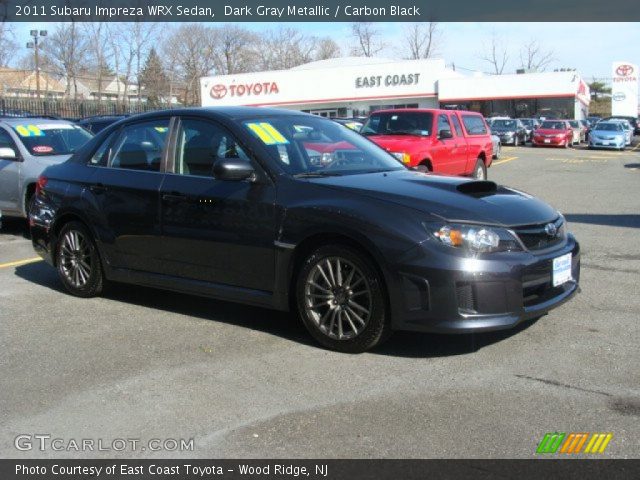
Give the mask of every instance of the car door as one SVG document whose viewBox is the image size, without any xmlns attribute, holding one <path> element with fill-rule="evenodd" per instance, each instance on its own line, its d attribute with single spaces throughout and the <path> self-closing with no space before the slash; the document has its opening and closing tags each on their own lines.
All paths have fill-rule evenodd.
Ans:
<svg viewBox="0 0 640 480">
<path fill-rule="evenodd" d="M 99 168 L 94 182 L 88 186 L 98 206 L 98 212 L 102 216 L 101 239 L 112 266 L 146 272 L 160 272 L 160 241 L 159 194 L 163 176 L 163 168 L 170 122 L 169 116 L 129 124 L 122 126 L 111 145 L 106 168 Z"/>
<path fill-rule="evenodd" d="M 237 158 L 254 163 L 241 143 L 222 125 L 210 120 L 184 117 L 177 127 L 171 172 L 167 174 L 161 190 L 161 215 L 163 242 L 163 262 L 165 273 L 186 278 L 265 291 L 273 291 L 275 254 L 274 245 L 276 234 L 275 187 L 270 183 L 250 181 L 236 181 L 215 179 L 212 166 L 219 158 Z"/>
<path fill-rule="evenodd" d="M 451 125 L 447 114 L 442 113 L 437 115 L 435 119 L 436 125 L 435 133 L 436 137 L 433 144 L 432 152 L 433 168 L 434 172 L 457 175 L 459 168 L 459 160 L 453 153 L 456 149 L 456 140 L 453 136 Z M 443 133 L 448 133 L 452 138 L 447 138 Z"/>
<path fill-rule="evenodd" d="M 21 188 L 21 181 L 22 159 L 19 151 L 14 141 L 8 132 L 2 127 L 0 127 L 0 148 L 5 149 L 11 149 L 16 154 L 13 156 L 0 156 L 0 211 L 16 213 L 20 211 L 21 205 L 21 200 L 20 196 Z"/>
<path fill-rule="evenodd" d="M 452 155 L 454 158 L 455 164 L 454 166 L 456 175 L 464 175 L 467 171 L 467 165 L 470 153 L 470 147 L 468 142 L 464 135 L 461 124 L 456 113 L 450 113 L 450 121 L 453 127 L 454 133 L 455 146 Z"/>
</svg>

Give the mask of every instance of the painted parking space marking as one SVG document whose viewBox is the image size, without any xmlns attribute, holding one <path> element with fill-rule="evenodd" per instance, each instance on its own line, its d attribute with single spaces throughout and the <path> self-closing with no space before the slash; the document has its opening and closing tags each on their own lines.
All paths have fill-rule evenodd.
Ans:
<svg viewBox="0 0 640 480">
<path fill-rule="evenodd" d="M 43 261 L 43 259 L 39 257 L 31 257 L 33 258 L 29 258 L 10 262 L 0 264 L 0 269 L 8 268 L 12 267 L 16 267 L 24 265 L 38 262 Z"/>
<path fill-rule="evenodd" d="M 498 165 L 512 161 L 518 158 L 517 156 L 512 156 L 514 157 L 509 157 L 502 159 L 501 160 L 492 162 L 492 165 Z"/>
</svg>

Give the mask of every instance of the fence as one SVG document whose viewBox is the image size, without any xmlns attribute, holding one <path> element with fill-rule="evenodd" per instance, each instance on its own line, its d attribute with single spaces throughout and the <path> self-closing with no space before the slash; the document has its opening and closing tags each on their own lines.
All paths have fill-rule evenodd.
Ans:
<svg viewBox="0 0 640 480">
<path fill-rule="evenodd" d="M 26 98 L 0 97 L 0 116 L 9 117 L 36 116 L 52 116 L 73 120 L 96 115 L 115 115 L 139 113 L 167 108 L 171 108 L 170 104 L 160 105 L 146 103 L 128 102 L 103 101 L 56 99 L 36 99 Z"/>
</svg>

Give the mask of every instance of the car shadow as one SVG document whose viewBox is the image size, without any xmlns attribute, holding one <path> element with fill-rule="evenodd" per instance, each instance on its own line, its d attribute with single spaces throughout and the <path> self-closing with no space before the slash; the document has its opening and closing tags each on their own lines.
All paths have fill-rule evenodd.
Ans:
<svg viewBox="0 0 640 480">
<path fill-rule="evenodd" d="M 321 348 L 312 338 L 294 314 L 266 309 L 141 286 L 113 283 L 104 294 L 105 298 L 115 301 L 217 322 L 221 322 L 283 338 L 287 340 L 316 348 Z M 443 357 L 473 353 L 486 346 L 499 342 L 524 330 L 536 321 L 526 321 L 511 330 L 473 334 L 444 335 L 408 332 L 397 332 L 382 346 L 372 350 L 370 354 L 414 358 Z M 61 283 L 54 268 L 43 262 L 38 262 L 15 267 L 15 275 L 30 282 L 50 289 L 62 295 L 68 295 Z"/>
<path fill-rule="evenodd" d="M 640 214 L 574 214 L 569 213 L 564 215 L 564 216 L 568 222 L 590 224 L 608 226 L 612 226 L 632 228 L 640 228 Z"/>
<path fill-rule="evenodd" d="M 624 165 L 625 168 L 631 169 L 633 170 L 640 169 L 640 163 L 629 163 Z"/>
<path fill-rule="evenodd" d="M 1 224 L 2 222 L 2 228 L 0 229 L 0 233 L 5 235 L 9 235 L 18 236 L 25 238 L 29 238 L 29 230 L 28 225 L 26 220 L 22 218 L 8 217 L 2 217 Z"/>
</svg>

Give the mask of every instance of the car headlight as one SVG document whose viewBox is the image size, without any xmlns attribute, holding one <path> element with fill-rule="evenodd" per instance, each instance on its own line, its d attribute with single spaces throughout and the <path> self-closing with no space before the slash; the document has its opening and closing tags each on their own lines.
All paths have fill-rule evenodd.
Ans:
<svg viewBox="0 0 640 480">
<path fill-rule="evenodd" d="M 410 155 L 406 153 L 402 152 L 390 152 L 394 157 L 404 164 L 409 164 L 410 162 Z"/>
<path fill-rule="evenodd" d="M 433 236 L 445 245 L 455 248 L 460 248 L 465 250 L 472 254 L 511 251 L 521 251 L 522 249 L 519 242 L 511 232 L 506 229 L 498 227 L 490 227 L 478 225 L 448 224 L 444 225 L 430 224 L 424 224 Z"/>
</svg>

